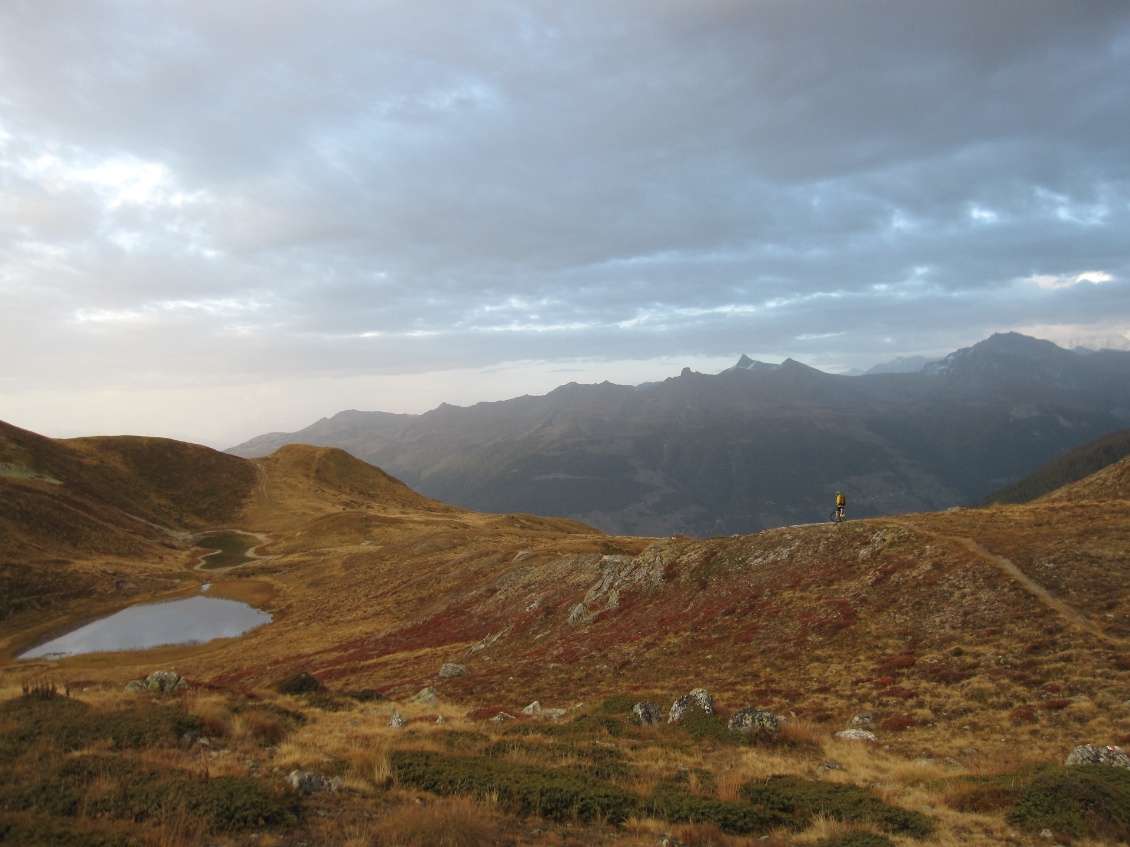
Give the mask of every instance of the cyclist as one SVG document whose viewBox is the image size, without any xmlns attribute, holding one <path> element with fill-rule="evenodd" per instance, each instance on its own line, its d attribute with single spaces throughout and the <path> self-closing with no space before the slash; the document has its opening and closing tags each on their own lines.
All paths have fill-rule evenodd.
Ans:
<svg viewBox="0 0 1130 847">
<path fill-rule="evenodd" d="M 836 494 L 835 503 L 836 507 L 834 520 L 841 523 L 844 519 L 844 509 L 846 505 L 846 498 L 841 492 L 837 491 Z"/>
</svg>

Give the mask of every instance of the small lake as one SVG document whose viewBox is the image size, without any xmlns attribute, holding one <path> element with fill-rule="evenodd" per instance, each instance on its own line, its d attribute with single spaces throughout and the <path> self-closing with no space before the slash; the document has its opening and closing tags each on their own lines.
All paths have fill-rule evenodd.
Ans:
<svg viewBox="0 0 1130 847">
<path fill-rule="evenodd" d="M 197 595 L 188 599 L 132 606 L 61 636 L 21 654 L 18 659 L 59 658 L 86 653 L 142 650 L 160 646 L 201 643 L 217 639 L 238 636 L 273 620 L 270 614 L 238 601 Z"/>
</svg>

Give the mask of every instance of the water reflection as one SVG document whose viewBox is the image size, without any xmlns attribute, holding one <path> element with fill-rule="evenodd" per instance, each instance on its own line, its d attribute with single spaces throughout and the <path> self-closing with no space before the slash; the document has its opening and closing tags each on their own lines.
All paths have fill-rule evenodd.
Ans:
<svg viewBox="0 0 1130 847">
<path fill-rule="evenodd" d="M 203 596 L 196 596 L 183 600 L 133 606 L 82 627 L 21 654 L 19 659 L 58 658 L 84 653 L 141 650 L 159 646 L 207 642 L 215 639 L 238 636 L 271 621 L 271 614 L 237 601 Z"/>
</svg>

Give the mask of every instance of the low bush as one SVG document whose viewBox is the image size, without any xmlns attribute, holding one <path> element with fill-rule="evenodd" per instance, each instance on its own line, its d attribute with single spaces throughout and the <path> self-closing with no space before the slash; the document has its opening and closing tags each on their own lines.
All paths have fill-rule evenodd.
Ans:
<svg viewBox="0 0 1130 847">
<path fill-rule="evenodd" d="M 852 831 L 820 840 L 815 843 L 814 847 L 895 847 L 894 842 L 885 836 L 864 830 L 852 830 Z"/>
<path fill-rule="evenodd" d="M 638 698 L 628 694 L 617 694 L 606 699 L 602 704 L 601 709 L 605 714 L 614 715 L 619 715 L 630 714 L 637 702 L 640 702 Z"/>
<path fill-rule="evenodd" d="M 291 695 L 309 694 L 320 690 L 324 687 L 314 676 L 304 671 L 280 680 L 275 684 L 275 688 L 280 694 Z"/>
<path fill-rule="evenodd" d="M 469 794 L 478 797 L 496 796 L 500 803 L 523 815 L 538 815 L 558 822 L 576 817 L 585 821 L 599 818 L 611 823 L 620 823 L 637 810 L 639 801 L 632 793 L 610 784 L 567 769 L 553 769 L 514 764 L 475 756 L 448 756 L 428 751 L 394 751 L 389 758 L 399 784 L 441 795 Z"/>
<path fill-rule="evenodd" d="M 1039 770 L 1021 792 L 1018 803 L 1008 816 L 1010 822 L 1032 831 L 1048 829 L 1058 836 L 1077 838 L 1086 837 L 1124 843 L 1130 842 L 1130 769 L 1099 765 L 1049 766 Z"/>
<path fill-rule="evenodd" d="M 662 784 L 655 789 L 647 804 L 649 813 L 670 822 L 685 823 L 708 823 L 716 825 L 728 834 L 745 835 L 764 832 L 770 829 L 791 824 L 791 819 L 777 810 L 760 805 L 737 801 L 728 801 L 689 793 L 680 785 L 671 782 Z"/>
<path fill-rule="evenodd" d="M 923 839 L 934 830 L 933 820 L 923 814 L 887 804 L 875 796 L 870 790 L 856 786 L 790 776 L 776 775 L 764 782 L 756 781 L 747 783 L 740 788 L 741 795 L 751 803 L 773 810 L 789 819 L 795 828 L 803 828 L 817 813 L 848 823 L 867 823 L 893 833 Z"/>
</svg>

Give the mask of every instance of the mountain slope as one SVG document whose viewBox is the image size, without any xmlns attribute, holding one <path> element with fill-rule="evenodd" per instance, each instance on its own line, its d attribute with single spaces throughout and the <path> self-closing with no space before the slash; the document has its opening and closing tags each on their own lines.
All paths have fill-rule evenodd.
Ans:
<svg viewBox="0 0 1130 847">
<path fill-rule="evenodd" d="M 347 411 L 295 433 L 264 436 L 228 451 L 243 456 L 262 455 L 289 441 L 338 447 L 391 472 L 425 495 L 466 508 L 498 512 L 519 510 L 578 519 L 609 532 L 624 534 L 731 534 L 824 519 L 837 489 L 848 494 L 850 516 L 861 517 L 948 508 L 977 500 L 1091 438 L 1125 427 L 1130 414 L 1130 353 L 1114 351 L 1083 355 L 1016 334 L 998 335 L 916 372 L 844 377 L 825 374 L 791 360 L 772 366 L 746 359 L 714 377 L 685 370 L 679 377 L 637 387 L 569 384 L 544 395 L 460 408 L 444 405 L 421 416 Z"/>
<path fill-rule="evenodd" d="M 990 495 L 982 501 L 982 505 L 1028 502 L 1096 473 L 1130 454 L 1130 428 L 1097 439 L 1068 452 L 1016 483 Z"/>
</svg>

